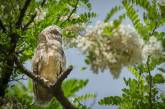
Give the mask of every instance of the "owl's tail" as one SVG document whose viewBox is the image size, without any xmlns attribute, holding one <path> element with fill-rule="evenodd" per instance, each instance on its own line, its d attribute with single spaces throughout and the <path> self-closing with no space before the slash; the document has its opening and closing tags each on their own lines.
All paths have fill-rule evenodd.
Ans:
<svg viewBox="0 0 165 109">
<path fill-rule="evenodd" d="M 33 87 L 34 93 L 37 103 L 41 104 L 42 103 L 47 103 L 53 98 L 53 94 L 52 91 L 51 93 L 49 89 L 48 91 L 48 89 L 33 81 Z"/>
</svg>

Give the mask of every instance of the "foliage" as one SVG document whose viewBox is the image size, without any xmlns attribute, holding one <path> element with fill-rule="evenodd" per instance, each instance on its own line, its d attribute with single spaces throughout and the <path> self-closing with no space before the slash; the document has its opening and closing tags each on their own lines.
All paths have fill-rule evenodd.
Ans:
<svg viewBox="0 0 165 109">
<path fill-rule="evenodd" d="M 8 104 L 4 103 L 5 106 L 1 108 L 15 108 L 14 106 L 26 109 L 34 108 L 36 109 L 41 107 L 35 104 L 34 103 L 34 98 L 32 95 L 32 84 L 26 87 L 26 84 L 20 82 L 16 83 L 11 87 L 8 87 L 8 83 L 12 80 L 17 80 L 23 72 L 19 71 L 21 70 L 15 66 L 14 61 L 15 54 L 20 60 L 22 64 L 27 61 L 31 59 L 33 55 L 33 52 L 36 46 L 38 38 L 38 34 L 46 27 L 50 25 L 55 25 L 59 26 L 62 30 L 63 38 L 64 42 L 68 42 L 64 40 L 69 38 L 76 37 L 82 29 L 71 32 L 66 29 L 72 27 L 76 25 L 88 24 L 91 18 L 95 17 L 96 15 L 91 9 L 91 3 L 87 0 L 7 0 L 3 1 L 0 1 L 0 96 L 5 96 L 7 102 L 8 100 Z M 65 90 L 65 94 L 69 97 L 74 97 L 75 93 L 79 90 L 86 86 L 88 80 L 79 80 L 73 79 L 75 80 L 69 80 L 64 83 L 63 88 Z M 48 105 L 43 107 L 50 109 L 56 107 L 62 108 L 55 98 Z M 77 10 L 79 8 L 85 8 L 86 10 L 78 15 Z M 75 104 L 75 105 L 83 107 L 87 107 L 82 104 L 76 104 L 76 103 L 82 99 L 77 99 Z M 84 99 L 88 98 L 87 94 Z M 4 90 L 8 88 L 9 90 Z M 91 98 L 91 95 L 88 96 Z"/>
<path fill-rule="evenodd" d="M 139 51 L 138 53 L 133 52 L 142 47 L 136 46 L 132 47 L 139 41 L 133 36 L 140 36 L 146 45 L 151 45 L 150 49 L 156 42 L 160 41 L 162 45 L 162 49 L 164 52 L 165 44 L 165 32 L 160 32 L 158 28 L 163 28 L 165 23 L 165 13 L 164 15 L 165 4 L 159 2 L 155 0 L 121 0 L 122 4 L 113 7 L 107 14 L 104 20 L 104 25 L 97 25 L 99 28 L 87 28 L 88 31 L 85 30 L 86 26 L 90 23 L 91 19 L 97 15 L 92 10 L 91 3 L 87 0 L 49 0 L 45 2 L 42 0 L 7 0 L 3 1 L 0 1 L 0 96 L 1 94 L 1 90 L 5 90 L 5 97 L 0 99 L 0 101 L 5 101 L 2 107 L 4 109 L 18 108 L 31 109 L 37 109 L 41 108 L 46 109 L 53 109 L 55 108 L 62 109 L 62 107 L 55 97 L 47 105 L 39 105 L 34 102 L 34 98 L 32 92 L 32 83 L 30 80 L 27 85 L 22 82 L 18 81 L 9 87 L 8 84 L 12 78 L 13 81 L 22 74 L 19 68 L 15 67 L 13 56 L 16 55 L 21 61 L 23 63 L 32 58 L 33 52 L 36 46 L 38 38 L 37 37 L 41 30 L 49 25 L 57 25 L 62 29 L 63 41 L 65 47 L 75 47 L 79 46 L 77 42 L 80 37 L 77 36 L 81 35 L 88 36 L 90 35 L 95 37 L 88 37 L 85 41 L 85 46 L 82 44 L 81 46 L 85 47 L 84 52 L 86 56 L 85 62 L 90 65 L 92 65 L 95 72 L 102 71 L 109 68 L 113 74 L 114 73 L 114 77 L 118 77 L 120 71 L 123 66 L 128 66 L 130 71 L 134 76 L 134 78 L 122 79 L 125 83 L 126 87 L 122 89 L 122 96 L 111 96 L 103 98 L 98 102 L 101 105 L 106 105 L 110 106 L 115 105 L 120 109 L 161 109 L 165 108 L 165 96 L 164 92 L 160 91 L 158 86 L 165 83 L 165 79 L 163 75 L 165 70 L 158 65 L 164 63 L 165 59 L 164 55 L 159 56 L 160 54 L 157 45 L 154 49 L 154 55 L 152 52 L 146 57 L 146 61 L 142 62 L 136 61 L 132 61 L 133 54 L 143 54 Z M 72 79 L 64 81 L 62 86 L 65 96 L 68 97 L 73 104 L 80 109 L 85 109 L 92 108 L 87 106 L 82 102 L 91 99 L 95 99 L 96 95 L 89 93 L 78 96 L 77 92 L 84 88 L 87 84 L 89 80 L 83 80 Z M 129 18 L 135 29 L 131 30 L 122 25 L 122 21 L 126 18 Z M 78 15 L 77 9 L 82 7 L 88 10 Z M 116 19 L 112 21 L 112 19 L 119 11 L 120 13 Z M 149 40 L 154 37 L 156 41 Z M 113 43 L 112 39 L 120 39 L 113 41 L 117 43 Z M 114 55 L 116 60 L 110 57 Z M 121 63 L 117 66 L 116 61 Z M 142 10 L 140 14 L 138 10 Z M 26 8 L 26 3 L 29 4 Z M 87 48 L 90 48 L 89 53 Z"/>
<path fill-rule="evenodd" d="M 165 80 L 164 75 L 163 77 L 164 69 L 162 68 L 157 68 L 157 66 L 164 62 L 164 57 L 160 57 L 154 58 L 151 53 L 151 56 L 148 56 L 147 59 L 146 63 L 142 64 L 136 65 L 133 67 L 129 67 L 129 69 L 134 76 L 136 78 L 131 78 L 125 79 L 124 77 L 124 81 L 127 87 L 122 89 L 122 95 L 120 96 L 112 96 L 106 97 L 100 100 L 99 103 L 101 105 L 110 105 L 108 106 L 116 105 L 118 109 L 161 109 L 165 108 L 164 101 L 164 92 L 160 91 L 158 85 L 164 84 Z M 164 17 L 162 17 L 162 10 L 159 3 L 155 0 L 123 0 L 123 6 L 126 11 L 127 16 L 129 17 L 137 31 L 146 42 L 148 42 L 148 40 L 151 36 L 155 36 L 157 39 L 161 41 L 164 48 L 165 48 L 164 43 L 164 32 L 159 32 L 157 29 L 163 26 L 164 26 L 165 20 L 164 22 Z M 144 8 L 143 15 L 143 19 L 140 19 L 140 16 L 136 10 L 137 8 L 143 10 Z"/>
<path fill-rule="evenodd" d="M 87 85 L 88 81 L 89 80 L 81 80 L 71 79 L 73 80 L 68 80 L 64 82 L 63 87 L 63 88 L 65 91 L 65 93 L 64 93 L 66 97 L 74 96 L 74 93 L 78 91 L 83 88 L 83 87 Z"/>
<path fill-rule="evenodd" d="M 14 106 L 19 106 L 24 109 L 54 109 L 54 107 L 59 108 L 57 109 L 62 109 L 62 107 L 58 101 L 54 98 L 47 104 L 43 105 L 39 105 L 34 102 L 33 92 L 32 85 L 32 81 L 30 80 L 28 80 L 28 82 L 27 86 L 22 83 L 22 81 L 17 81 L 17 83 L 9 87 L 6 94 L 6 98 L 7 96 L 9 100 L 10 99 L 3 108 L 8 109 L 10 106 L 10 108 L 14 108 Z M 69 79 L 64 82 L 62 87 L 64 92 L 65 96 L 68 97 L 73 100 L 72 102 L 80 109 L 87 109 L 88 107 L 84 104 L 80 103 L 85 100 L 93 99 L 97 96 L 94 94 L 86 93 L 86 94 L 78 96 L 76 94 L 78 91 L 86 86 L 88 82 L 88 80 L 81 80 L 73 79 Z"/>
</svg>

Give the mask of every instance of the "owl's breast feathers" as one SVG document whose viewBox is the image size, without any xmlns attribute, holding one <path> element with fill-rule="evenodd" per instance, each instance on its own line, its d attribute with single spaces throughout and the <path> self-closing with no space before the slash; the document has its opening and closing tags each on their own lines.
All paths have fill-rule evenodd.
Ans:
<svg viewBox="0 0 165 109">
<path fill-rule="evenodd" d="M 47 44 L 48 48 L 44 47 L 41 47 L 45 45 L 42 44 L 40 45 L 38 45 L 37 49 L 38 49 L 36 54 L 39 56 L 35 57 L 39 59 L 37 59 L 38 61 L 38 74 L 52 82 L 54 82 L 59 74 L 64 70 L 65 64 L 65 57 L 62 47 L 58 45 L 52 45 L 54 44 L 48 45 Z M 39 49 L 42 48 L 44 49 Z"/>
<path fill-rule="evenodd" d="M 39 44 L 34 55 L 33 60 L 33 72 L 48 80 L 49 82 L 54 83 L 59 75 L 65 68 L 65 64 L 66 62 L 64 52 L 61 46 L 55 46 L 54 44 L 54 47 L 47 47 L 47 49 L 45 44 Z M 48 89 L 46 89 L 40 85 L 38 83 L 34 82 L 34 91 L 36 98 L 39 103 L 44 103 L 51 100 L 50 99 L 54 96 L 53 95 Z"/>
</svg>

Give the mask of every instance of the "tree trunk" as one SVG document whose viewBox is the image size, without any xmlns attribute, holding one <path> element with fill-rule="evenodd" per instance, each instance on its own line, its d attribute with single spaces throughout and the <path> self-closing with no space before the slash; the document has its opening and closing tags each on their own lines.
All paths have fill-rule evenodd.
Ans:
<svg viewBox="0 0 165 109">
<path fill-rule="evenodd" d="M 3 62 L 4 66 L 2 69 L 2 74 L 0 80 L 0 97 L 4 97 L 6 88 L 7 88 L 8 83 L 10 79 L 10 77 L 13 71 L 14 65 L 14 57 L 13 55 L 15 54 L 15 50 L 16 46 L 19 36 L 18 34 L 14 33 L 13 33 L 8 36 L 11 38 L 10 44 L 10 48 L 7 52 L 7 49 L 5 55 L 8 55 L 4 58 L 6 58 L 4 64 Z"/>
</svg>

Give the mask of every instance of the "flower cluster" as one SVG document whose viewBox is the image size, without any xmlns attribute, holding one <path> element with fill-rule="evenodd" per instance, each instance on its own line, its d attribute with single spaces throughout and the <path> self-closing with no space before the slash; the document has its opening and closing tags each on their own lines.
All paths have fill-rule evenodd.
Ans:
<svg viewBox="0 0 165 109">
<path fill-rule="evenodd" d="M 88 59 L 89 59 L 89 64 L 91 65 L 91 69 L 96 73 L 100 70 L 102 70 L 109 69 L 112 74 L 116 79 L 118 77 L 122 68 L 126 66 L 132 66 L 130 65 L 140 64 L 144 62 L 145 58 L 149 56 L 150 55 L 158 55 L 162 53 L 163 49 L 160 42 L 155 39 L 157 38 L 153 37 L 152 36 L 146 44 L 136 31 L 135 29 L 130 26 L 121 25 L 118 27 L 113 29 L 111 33 L 109 35 L 105 35 L 104 33 L 104 29 L 109 26 L 113 26 L 113 23 L 99 23 L 94 27 L 90 26 L 86 28 L 85 34 L 83 36 L 79 36 L 77 40 L 77 46 L 86 54 Z"/>
<path fill-rule="evenodd" d="M 67 26 L 63 29 L 63 34 L 62 32 L 63 40 L 64 47 L 69 48 L 76 47 L 77 44 L 76 43 L 77 38 L 76 35 L 77 37 L 80 33 L 80 32 L 84 30 L 85 24 L 81 23 L 82 24 L 75 24 Z"/>
<path fill-rule="evenodd" d="M 46 18 L 47 11 L 44 10 L 39 8 L 36 8 L 36 14 L 37 12 L 35 19 L 37 21 L 44 20 L 45 16 Z"/>
<path fill-rule="evenodd" d="M 76 14 L 72 14 L 69 19 L 71 20 L 76 19 L 80 18 L 78 17 L 80 16 Z M 64 15 L 66 16 L 61 16 L 59 20 L 62 21 L 64 21 L 68 19 L 68 15 Z"/>
<path fill-rule="evenodd" d="M 163 48 L 161 42 L 156 39 L 156 37 L 152 36 L 151 36 L 148 42 L 146 42 L 143 48 L 143 58 L 145 63 L 148 56 L 156 57 L 159 57 L 163 55 L 165 53 L 161 52 L 163 51 Z"/>
</svg>

